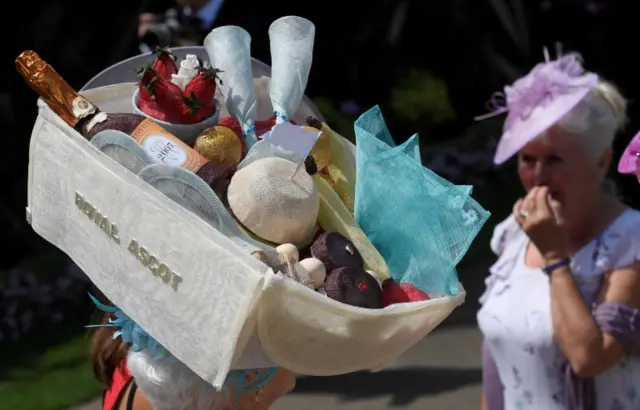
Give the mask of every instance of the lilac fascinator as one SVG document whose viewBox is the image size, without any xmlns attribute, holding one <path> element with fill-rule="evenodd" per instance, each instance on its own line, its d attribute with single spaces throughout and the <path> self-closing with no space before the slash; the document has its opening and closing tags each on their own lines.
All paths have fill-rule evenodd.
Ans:
<svg viewBox="0 0 640 410">
<path fill-rule="evenodd" d="M 640 180 L 640 131 L 634 137 L 629 144 L 625 149 L 622 155 L 618 164 L 618 172 L 624 174 L 637 174 L 639 182 Z"/>
<path fill-rule="evenodd" d="M 489 104 L 493 112 L 476 118 L 480 120 L 507 113 L 507 117 L 494 159 L 494 164 L 499 165 L 505 162 L 527 144 L 546 131 L 561 119 L 577 105 L 588 93 L 597 82 L 598 76 L 593 73 L 586 72 L 582 66 L 580 55 L 573 53 L 561 56 L 550 62 L 548 51 L 544 49 L 545 62 L 537 65 L 526 75 L 516 81 L 513 85 L 505 87 L 504 93 L 498 93 L 494 94 Z"/>
</svg>

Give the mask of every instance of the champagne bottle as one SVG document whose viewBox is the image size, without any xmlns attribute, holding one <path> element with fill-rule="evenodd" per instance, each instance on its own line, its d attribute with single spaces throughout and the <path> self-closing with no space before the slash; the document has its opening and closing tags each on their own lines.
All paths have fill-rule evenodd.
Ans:
<svg viewBox="0 0 640 410">
<path fill-rule="evenodd" d="M 151 120 L 141 115 L 128 113 L 106 113 L 101 111 L 93 104 L 68 85 L 60 75 L 34 51 L 29 50 L 23 52 L 16 60 L 16 67 L 27 83 L 60 118 L 90 141 L 99 132 L 108 129 L 115 129 L 126 133 L 136 140 L 156 162 L 183 167 L 196 174 L 214 189 L 228 177 L 230 171 L 212 163 L 186 144 Z"/>
</svg>

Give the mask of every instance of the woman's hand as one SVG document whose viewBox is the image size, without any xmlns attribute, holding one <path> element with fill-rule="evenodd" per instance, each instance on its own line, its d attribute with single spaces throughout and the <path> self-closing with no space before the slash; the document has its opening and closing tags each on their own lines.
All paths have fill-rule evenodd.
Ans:
<svg viewBox="0 0 640 410">
<path fill-rule="evenodd" d="M 516 220 L 540 252 L 545 261 L 550 262 L 557 261 L 569 256 L 569 244 L 568 235 L 563 223 L 562 210 L 561 204 L 550 197 L 549 188 L 544 187 L 535 187 L 530 190 L 524 199 L 519 199 L 515 204 L 513 210 Z"/>
</svg>

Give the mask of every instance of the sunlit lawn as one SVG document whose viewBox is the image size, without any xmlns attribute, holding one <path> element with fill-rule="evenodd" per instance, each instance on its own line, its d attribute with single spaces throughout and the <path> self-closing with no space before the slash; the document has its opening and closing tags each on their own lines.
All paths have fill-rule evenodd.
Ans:
<svg viewBox="0 0 640 410">
<path fill-rule="evenodd" d="M 56 410 L 63 409 L 100 395 L 102 389 L 93 376 L 89 359 L 89 342 L 87 334 L 82 331 L 82 324 L 75 326 L 68 326 L 55 331 L 29 337 L 23 342 L 5 347 L 0 354 L 0 410 Z"/>
</svg>

